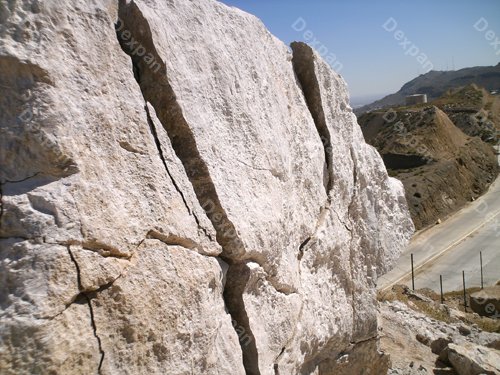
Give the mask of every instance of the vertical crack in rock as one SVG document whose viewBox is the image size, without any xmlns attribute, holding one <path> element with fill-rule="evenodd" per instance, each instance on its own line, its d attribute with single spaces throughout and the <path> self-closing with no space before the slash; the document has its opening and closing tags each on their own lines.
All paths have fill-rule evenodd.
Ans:
<svg viewBox="0 0 500 375">
<path fill-rule="evenodd" d="M 97 374 L 101 375 L 101 370 L 105 355 L 105 353 L 102 347 L 102 343 L 100 338 L 97 332 L 97 328 L 94 315 L 91 299 L 88 294 L 82 291 L 83 287 L 81 281 L 81 273 L 79 265 L 74 256 L 71 250 L 71 246 L 67 244 L 67 249 L 71 260 L 75 266 L 77 277 L 77 282 L 80 293 L 75 300 L 83 298 L 88 306 L 90 315 L 90 321 L 94 336 L 97 340 L 98 348 L 100 354 L 100 358 L 97 370 Z"/>
<path fill-rule="evenodd" d="M 4 211 L 3 194 L 3 183 L 0 183 L 0 233 L 2 233 L 2 226 Z"/>
<path fill-rule="evenodd" d="M 179 194 L 189 214 L 193 216 L 197 224 L 198 228 L 202 229 L 206 237 L 212 240 L 212 236 L 208 232 L 206 228 L 202 226 L 196 213 L 192 210 L 188 204 L 184 194 L 175 180 L 168 167 L 168 165 L 164 155 L 161 143 L 159 139 L 157 130 L 153 121 L 148 107 L 146 102 L 144 107 L 146 112 L 147 117 L 147 121 L 157 149 L 159 156 L 170 179 L 176 190 Z"/>
<path fill-rule="evenodd" d="M 286 349 L 293 343 L 297 335 L 299 329 L 298 324 L 294 325 L 292 333 L 289 337 L 286 342 L 283 346 L 281 351 L 275 359 L 274 362 L 274 370 L 275 374 L 273 375 L 279 375 L 279 363 L 281 359 L 285 353 Z M 304 307 L 304 302 L 302 298 L 301 300 L 299 312 L 296 319 L 297 322 L 300 322 L 302 319 Z M 299 266 L 300 268 L 300 263 Z"/>
<path fill-rule="evenodd" d="M 309 110 L 312 116 L 324 148 L 325 159 L 327 174 L 324 179 L 324 183 L 327 194 L 332 190 L 334 179 L 333 168 L 332 141 L 330 132 L 327 125 L 322 102 L 320 86 L 315 73 L 313 50 L 306 44 L 297 42 L 293 42 L 291 46 L 293 53 L 292 64 L 301 87 Z"/>
<path fill-rule="evenodd" d="M 313 234 L 300 245 L 299 250 L 298 261 L 302 259 L 304 251 L 315 237 L 317 233 L 324 224 L 327 218 L 331 205 L 331 198 L 330 193 L 333 187 L 334 180 L 333 165 L 332 142 L 331 135 L 327 125 L 321 95 L 320 85 L 317 79 L 315 71 L 313 51 L 311 47 L 304 43 L 295 42 L 290 45 L 293 52 L 292 65 L 301 88 L 307 105 L 312 117 L 321 140 L 324 149 L 326 168 L 326 174 L 323 179 L 327 197 L 325 204 L 320 208 L 320 212 L 315 229 Z"/>
<path fill-rule="evenodd" d="M 281 351 L 280 353 L 276 359 L 273 366 L 274 371 L 274 375 L 280 375 L 279 370 L 279 360 L 285 352 L 286 346 L 284 346 Z"/>
<path fill-rule="evenodd" d="M 302 258 L 305 249 L 314 237 L 323 224 L 326 219 L 328 211 L 334 211 L 339 221 L 348 231 L 350 236 L 349 247 L 350 269 L 351 279 L 349 287 L 352 300 L 353 322 L 355 321 L 355 295 L 353 265 L 354 258 L 353 247 L 354 238 L 352 216 L 352 208 L 355 201 L 357 186 L 358 182 L 357 169 L 358 168 L 352 146 L 350 148 L 350 154 L 353 164 L 353 192 L 348 206 L 347 217 L 349 224 L 343 221 L 337 211 L 331 207 L 332 203 L 330 193 L 333 187 L 334 181 L 332 146 L 332 140 L 330 132 L 327 125 L 321 95 L 321 89 L 316 75 L 314 61 L 314 53 L 311 47 L 304 43 L 298 42 L 293 42 L 291 46 L 293 53 L 292 64 L 296 75 L 301 87 L 309 110 L 312 116 L 324 148 L 326 167 L 328 175 L 324 180 L 326 189 L 328 196 L 326 204 L 322 207 L 316 228 L 315 233 L 300 246 L 298 260 Z"/>
<path fill-rule="evenodd" d="M 97 372 L 100 375 L 105 355 L 105 353 L 102 347 L 102 343 L 100 338 L 97 332 L 97 328 L 94 315 L 91 299 L 87 294 L 83 294 L 86 299 L 87 303 L 89 307 L 90 315 L 91 319 L 91 323 L 93 330 L 94 335 L 98 343 L 98 346 L 100 354 L 100 359 Z"/>
<path fill-rule="evenodd" d="M 230 265 L 227 274 L 226 286 L 224 290 L 224 299 L 228 310 L 232 318 L 232 323 L 238 336 L 242 350 L 244 367 L 247 375 L 260 375 L 258 363 L 258 353 L 255 338 L 251 330 L 248 316 L 244 306 L 243 293 L 250 276 L 250 270 L 246 264 L 242 263 L 238 263 Z"/>
<path fill-rule="evenodd" d="M 186 174 L 192 185 L 198 201 L 216 230 L 216 239 L 222 248 L 221 258 L 229 264 L 228 275 L 223 294 L 227 308 L 232 317 L 234 328 L 239 338 L 246 373 L 250 375 L 259 375 L 258 356 L 254 335 L 251 330 L 243 299 L 243 294 L 250 271 L 242 259 L 246 252 L 233 224 L 221 204 L 207 165 L 200 155 L 194 135 L 185 118 L 168 78 L 166 66 L 156 50 L 149 25 L 136 3 L 119 0 L 118 22 L 115 26 L 117 38 L 123 51 L 131 58 L 135 77 L 146 102 L 151 103 L 161 124 L 169 137 L 174 151 L 183 164 Z M 242 272 L 247 276 L 242 278 Z M 244 335 L 240 335 L 243 329 Z"/>
<path fill-rule="evenodd" d="M 123 51 L 131 57 L 135 77 L 140 88 L 145 101 L 151 103 L 156 112 L 158 118 L 170 139 L 174 151 L 182 163 L 200 204 L 215 227 L 217 234 L 217 240 L 224 250 L 224 255 L 232 259 L 241 258 L 244 251 L 233 224 L 228 218 L 226 213 L 221 204 L 207 166 L 199 152 L 194 135 L 186 120 L 168 79 L 166 66 L 155 49 L 150 26 L 135 3 L 131 2 L 127 4 L 125 0 L 119 0 L 119 20 L 116 26 L 117 37 Z M 137 52 L 138 45 L 147 52 L 146 56 Z M 150 61 L 154 61 L 157 65 L 152 65 Z"/>
<path fill-rule="evenodd" d="M 299 247 L 299 253 L 297 258 L 300 262 L 301 261 L 304 254 L 304 251 L 306 247 L 309 243 L 311 241 L 311 237 L 308 237 L 307 239 L 303 241 Z"/>
<path fill-rule="evenodd" d="M 279 368 L 279 362 L 281 358 L 284 354 L 286 349 L 291 342 L 293 342 L 294 337 L 295 338 L 297 328 L 295 325 L 293 333 L 289 340 L 287 342 L 282 348 L 279 354 L 274 361 L 273 367 L 274 371 L 274 375 L 280 375 Z M 302 310 L 303 305 L 302 304 L 301 309 L 297 321 L 300 321 Z"/>
<path fill-rule="evenodd" d="M 353 192 L 348 208 L 348 217 L 351 221 L 351 228 L 352 226 L 352 222 L 351 215 L 352 207 L 355 201 L 357 191 L 358 179 L 358 166 L 357 161 L 353 147 L 351 145 L 350 149 L 350 153 L 351 159 L 353 163 Z"/>
<path fill-rule="evenodd" d="M 352 220 L 352 210 L 357 194 L 358 177 L 357 170 L 358 166 L 357 161 L 353 147 L 351 145 L 350 150 L 350 154 L 353 164 L 353 190 L 352 194 L 351 199 L 348 206 L 348 219 L 350 223 L 351 228 L 350 233 L 350 246 L 349 261 L 351 277 L 350 284 L 351 289 L 352 307 L 352 314 L 353 330 L 355 329 L 356 309 L 355 302 L 355 286 L 353 269 L 354 259 L 354 252 L 353 247 L 354 235 L 353 230 L 354 228 Z"/>
<path fill-rule="evenodd" d="M 67 249 L 69 255 L 71 260 L 75 266 L 77 278 L 77 282 L 78 288 L 80 291 L 84 288 L 82 288 L 81 275 L 81 271 L 79 265 L 74 256 L 71 250 L 71 245 L 66 245 Z"/>
<path fill-rule="evenodd" d="M 157 131 L 151 116 L 147 103 L 146 102 L 144 107 L 147 117 L 147 121 L 152 135 L 158 152 L 159 156 L 166 171 L 175 188 L 180 195 L 187 210 L 189 214 L 192 214 L 192 211 L 187 202 L 183 193 L 174 179 L 168 167 L 158 135 Z M 198 223 L 198 220 L 195 215 L 195 217 Z"/>
</svg>

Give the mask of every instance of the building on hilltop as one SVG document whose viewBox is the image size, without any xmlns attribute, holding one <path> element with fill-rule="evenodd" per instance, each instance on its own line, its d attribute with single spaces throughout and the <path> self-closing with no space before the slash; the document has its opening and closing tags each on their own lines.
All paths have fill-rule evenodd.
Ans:
<svg viewBox="0 0 500 375">
<path fill-rule="evenodd" d="M 415 95 L 406 96 L 405 100 L 406 104 L 407 105 L 411 105 L 422 104 L 427 103 L 427 95 L 425 94 L 413 94 Z"/>
</svg>

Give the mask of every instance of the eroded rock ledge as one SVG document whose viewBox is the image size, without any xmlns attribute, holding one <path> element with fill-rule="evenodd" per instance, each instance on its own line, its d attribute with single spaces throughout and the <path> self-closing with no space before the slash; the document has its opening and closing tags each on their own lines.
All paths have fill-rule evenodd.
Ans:
<svg viewBox="0 0 500 375">
<path fill-rule="evenodd" d="M 14 5 L 3 5 L 0 21 L 0 49 L 2 105 L 0 243 L 1 373 L 43 373 L 294 374 L 338 374 L 367 369 L 375 374 L 387 367 L 387 358 L 378 352 L 375 288 L 377 275 L 388 270 L 413 231 L 401 184 L 389 177 L 377 152 L 365 143 L 350 107 L 345 83 L 310 47 L 299 43 L 292 45 L 293 54 L 252 16 L 214 1 L 107 1 L 96 4 L 51 3 L 26 0 Z"/>
</svg>

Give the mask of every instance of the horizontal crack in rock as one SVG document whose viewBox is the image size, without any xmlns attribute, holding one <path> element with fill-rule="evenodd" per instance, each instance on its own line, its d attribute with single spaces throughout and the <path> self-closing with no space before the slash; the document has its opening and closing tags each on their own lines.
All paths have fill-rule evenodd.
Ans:
<svg viewBox="0 0 500 375">
<path fill-rule="evenodd" d="M 375 340 L 378 340 L 379 338 L 378 333 L 377 335 L 370 337 L 367 338 L 362 340 L 352 342 L 351 340 L 350 344 L 352 345 L 356 345 L 364 343 Z"/>
<path fill-rule="evenodd" d="M 80 245 L 83 249 L 95 252 L 104 257 L 110 257 L 122 259 L 126 260 L 130 260 L 133 254 L 125 253 L 114 247 L 94 239 L 83 241 L 74 240 L 60 241 L 57 243 L 64 246 L 71 245 Z"/>
<path fill-rule="evenodd" d="M 190 239 L 181 237 L 171 234 L 164 234 L 159 232 L 155 230 L 150 230 L 147 234 L 147 238 L 155 239 L 160 241 L 170 246 L 177 246 L 185 248 L 189 250 L 194 250 L 202 248 L 198 243 Z"/>
</svg>

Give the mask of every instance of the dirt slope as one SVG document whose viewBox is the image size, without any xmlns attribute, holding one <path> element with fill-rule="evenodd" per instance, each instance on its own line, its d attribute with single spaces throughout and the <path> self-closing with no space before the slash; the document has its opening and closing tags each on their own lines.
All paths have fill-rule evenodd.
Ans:
<svg viewBox="0 0 500 375">
<path fill-rule="evenodd" d="M 494 144 L 498 143 L 500 130 L 500 96 L 496 95 L 491 95 L 488 91 L 473 84 L 467 86 L 450 90 L 440 98 L 431 103 L 444 111 L 456 126 L 460 128 L 464 133 L 470 136 L 478 136 L 484 141 Z"/>
<path fill-rule="evenodd" d="M 434 105 L 421 108 L 405 108 L 382 112 L 370 112 L 358 118 L 367 142 L 376 147 L 381 154 L 390 174 L 401 180 L 405 186 L 406 196 L 415 226 L 420 229 L 433 224 L 459 209 L 467 202 L 480 196 L 495 179 L 498 173 L 498 167 L 492 147 L 477 137 L 468 136 L 458 129 L 446 114 Z"/>
</svg>

